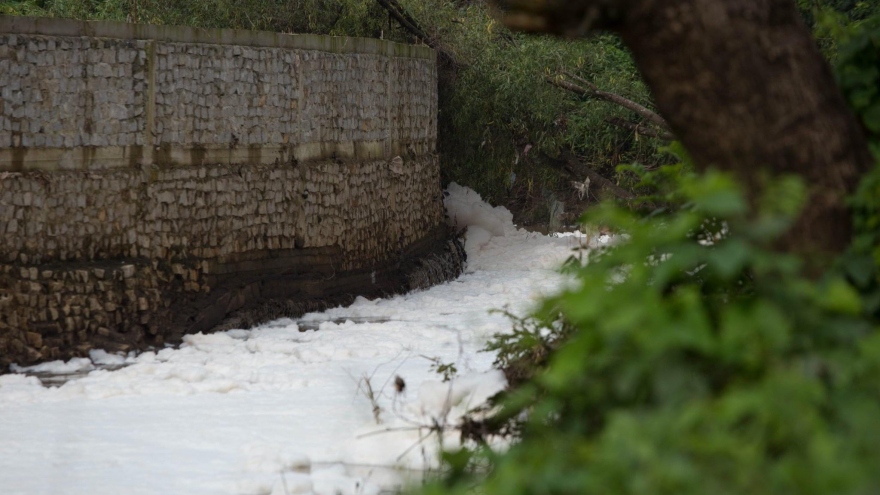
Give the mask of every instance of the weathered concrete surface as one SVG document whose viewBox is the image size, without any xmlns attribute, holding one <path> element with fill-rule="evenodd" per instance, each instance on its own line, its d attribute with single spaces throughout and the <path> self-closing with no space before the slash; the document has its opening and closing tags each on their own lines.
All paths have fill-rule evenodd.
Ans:
<svg viewBox="0 0 880 495">
<path fill-rule="evenodd" d="M 237 38 L 255 43 L 251 46 L 213 44 L 205 41 L 223 38 L 210 31 L 113 23 L 87 23 L 67 20 L 0 17 L 0 171 L 102 169 L 150 164 L 263 163 L 343 158 L 369 160 L 389 158 L 407 150 L 421 156 L 436 149 L 436 61 L 432 51 L 378 40 L 286 35 L 251 33 L 250 38 L 236 30 Z M 42 26 L 49 32 L 79 32 L 102 31 L 152 34 L 153 38 L 107 38 L 34 35 Z M 334 51 L 307 50 L 288 46 L 329 45 Z M 167 39 L 195 39 L 191 42 L 163 41 Z"/>
<path fill-rule="evenodd" d="M 462 257 L 443 226 L 436 147 L 436 71 L 433 51 L 371 40 L 39 19 L 0 17 L 0 366 L 82 355 L 95 345 L 123 350 L 176 341 L 183 332 L 208 331 L 233 314 L 249 319 L 282 315 L 363 294 L 391 293 L 457 275 Z"/>
</svg>

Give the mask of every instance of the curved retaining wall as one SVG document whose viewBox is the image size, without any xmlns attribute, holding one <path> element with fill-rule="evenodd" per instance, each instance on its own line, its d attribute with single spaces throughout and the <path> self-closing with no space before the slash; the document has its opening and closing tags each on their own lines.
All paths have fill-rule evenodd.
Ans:
<svg viewBox="0 0 880 495">
<path fill-rule="evenodd" d="M 434 51 L 377 40 L 0 16 L 0 366 L 82 355 L 94 346 L 122 350 L 174 342 L 185 332 L 209 331 L 232 315 L 249 322 L 347 300 L 357 294 L 372 295 L 417 287 L 457 275 L 461 259 L 444 226 L 436 145 L 437 82 Z"/>
</svg>

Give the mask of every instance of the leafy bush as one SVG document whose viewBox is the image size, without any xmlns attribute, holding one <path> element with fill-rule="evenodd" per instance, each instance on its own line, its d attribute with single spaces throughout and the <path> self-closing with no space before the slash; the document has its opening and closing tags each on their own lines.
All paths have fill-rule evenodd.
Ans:
<svg viewBox="0 0 880 495">
<path fill-rule="evenodd" d="M 836 34 L 843 43 L 837 62 L 837 74 L 840 87 L 863 125 L 873 153 L 880 163 L 880 14 L 862 22 L 842 28 Z M 851 201 L 854 212 L 854 225 L 857 233 L 849 252 L 840 262 L 851 281 L 865 294 L 866 309 L 876 316 L 880 316 L 880 272 L 877 268 L 880 264 L 880 167 L 876 167 L 862 181 L 856 194 Z"/>
<path fill-rule="evenodd" d="M 631 236 L 625 243 L 599 255 L 579 270 L 580 287 L 546 301 L 529 336 L 573 329 L 531 381 L 509 393 L 493 423 L 519 422 L 526 413 L 521 440 L 505 454 L 450 455 L 455 474 L 442 485 L 428 487 L 425 493 L 462 493 L 473 488 L 463 466 L 487 455 L 494 467 L 477 491 L 488 494 L 564 493 L 643 494 L 866 494 L 880 491 L 880 386 L 880 338 L 875 321 L 866 316 L 860 293 L 843 276 L 831 274 L 817 282 L 801 277 L 799 259 L 768 248 L 789 225 L 805 195 L 803 185 L 792 177 L 768 184 L 759 212 L 750 213 L 736 184 L 723 174 L 709 173 L 702 177 L 684 176 L 676 197 L 680 210 L 646 219 L 607 205 L 588 216 L 588 220 L 619 226 Z M 515 354 L 526 355 L 533 346 L 501 340 L 499 344 Z"/>
<path fill-rule="evenodd" d="M 853 201 L 857 234 L 851 250 L 819 281 L 802 276 L 802 259 L 773 251 L 773 241 L 792 224 L 805 195 L 804 184 L 792 177 L 767 182 L 762 201 L 750 212 L 736 183 L 716 171 L 697 177 L 684 166 L 670 166 L 646 177 L 646 182 L 665 193 L 653 199 L 668 206 L 644 218 L 608 204 L 587 215 L 586 221 L 617 226 L 631 237 L 623 244 L 593 257 L 577 271 L 581 286 L 546 301 L 515 338 L 500 338 L 495 342 L 502 363 L 538 362 L 531 379 L 500 398 L 500 412 L 480 427 L 468 424 L 466 431 L 519 431 L 521 439 L 502 455 L 483 448 L 448 455 L 451 474 L 442 484 L 426 487 L 424 493 L 462 493 L 474 490 L 486 494 L 768 494 L 865 495 L 880 492 L 880 334 L 878 328 L 880 241 L 880 166 L 866 176 Z M 875 151 L 880 140 L 869 122 L 877 98 L 877 35 L 865 23 L 840 46 L 840 84 L 869 131 Z M 488 476 L 476 479 L 467 468 L 490 463 Z"/>
<path fill-rule="evenodd" d="M 455 80 L 441 96 L 441 132 L 455 136 L 454 140 L 443 140 L 444 174 L 451 180 L 467 184 L 495 204 L 507 203 L 510 188 L 525 188 L 525 195 L 539 195 L 542 189 L 570 191 L 569 178 L 549 166 L 547 157 L 555 157 L 562 150 L 572 150 L 593 167 L 614 178 L 614 166 L 623 161 L 656 162 L 656 142 L 613 127 L 604 120 L 611 117 L 629 117 L 625 111 L 608 103 L 597 101 L 583 101 L 547 83 L 544 78 L 564 69 L 575 71 L 589 78 L 602 89 L 642 102 L 650 99 L 627 52 L 614 37 L 606 36 L 572 42 L 548 38 L 539 38 L 502 32 L 505 42 L 495 41 L 491 30 L 504 31 L 483 12 L 486 20 L 486 33 L 461 33 L 471 38 L 455 45 L 482 48 L 468 58 L 472 63 L 460 71 Z M 516 174 L 517 183 L 508 183 L 511 173 Z M 473 29 L 481 27 L 474 22 Z"/>
<path fill-rule="evenodd" d="M 41 3 L 34 0 L 29 1 L 0 2 L 0 15 L 16 15 L 39 16 L 44 16 L 49 15 L 47 11 L 41 7 Z"/>
<path fill-rule="evenodd" d="M 807 24 L 812 28 L 818 44 L 827 58 L 832 61 L 836 61 L 838 48 L 841 42 L 848 44 L 848 38 L 858 32 L 863 32 L 864 27 L 873 23 L 880 17 L 880 3 L 872 1 L 856 0 L 797 0 L 798 7 Z"/>
<path fill-rule="evenodd" d="M 439 40 L 459 64 L 441 67 L 439 130 L 443 180 L 467 184 L 492 203 L 511 206 L 511 202 L 548 200 L 552 194 L 573 194 L 569 177 L 559 171 L 548 157 L 556 157 L 561 150 L 571 150 L 595 168 L 614 178 L 617 163 L 632 161 L 657 164 L 656 141 L 614 127 L 604 120 L 611 117 L 631 117 L 624 110 L 602 101 L 585 101 L 547 83 L 545 79 L 564 69 L 573 71 L 589 79 L 602 89 L 642 102 L 650 102 L 650 96 L 628 52 L 615 36 L 597 36 L 587 40 L 569 41 L 548 37 L 535 37 L 512 32 L 495 20 L 483 2 L 457 2 L 446 0 L 401 0 L 401 4 L 419 21 L 431 37 Z M 549 209 L 533 214 L 547 221 Z"/>
<path fill-rule="evenodd" d="M 230 28 L 274 31 L 278 32 L 317 33 L 356 36 L 380 36 L 382 31 L 383 12 L 376 3 L 362 0 L 275 0 L 271 1 L 257 0 L 180 0 L 173 2 L 157 0 L 31 0 L 12 4 L 31 6 L 30 10 L 13 12 L 22 15 L 48 15 L 71 18 L 128 21 L 157 24 L 182 25 L 205 28 Z"/>
</svg>

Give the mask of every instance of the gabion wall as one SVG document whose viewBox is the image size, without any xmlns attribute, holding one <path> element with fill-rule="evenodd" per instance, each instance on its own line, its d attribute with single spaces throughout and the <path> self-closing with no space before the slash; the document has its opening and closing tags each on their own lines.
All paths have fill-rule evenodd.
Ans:
<svg viewBox="0 0 880 495">
<path fill-rule="evenodd" d="M 373 40 L 27 18 L 0 17 L 0 373 L 11 362 L 22 364 L 86 354 L 95 345 L 120 351 L 173 342 L 184 332 L 209 331 L 232 314 L 264 306 L 294 308 L 344 296 L 403 290 L 422 260 L 450 254 L 443 223 L 436 144 L 437 82 L 434 52 L 424 48 Z"/>
</svg>

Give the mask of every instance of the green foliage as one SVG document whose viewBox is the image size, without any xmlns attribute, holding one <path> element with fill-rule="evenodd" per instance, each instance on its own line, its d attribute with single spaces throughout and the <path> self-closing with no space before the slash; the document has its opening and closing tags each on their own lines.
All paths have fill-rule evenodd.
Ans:
<svg viewBox="0 0 880 495">
<path fill-rule="evenodd" d="M 319 33 L 356 36 L 380 36 L 383 17 L 381 9 L 375 3 L 364 0 L 235 0 L 178 0 L 173 2 L 160 0 L 33 0 L 25 2 L 8 2 L 14 10 L 8 13 L 19 15 L 47 15 L 70 18 L 111 20 L 173 25 L 183 25 L 206 28 L 229 28 L 306 33 Z"/>
<path fill-rule="evenodd" d="M 836 60 L 838 47 L 841 42 L 845 43 L 852 34 L 862 29 L 865 24 L 875 23 L 880 14 L 880 3 L 872 1 L 857 0 L 798 0 L 797 4 L 804 18 L 813 31 L 819 45 L 826 57 L 832 61 Z"/>
<path fill-rule="evenodd" d="M 530 378 L 536 369 L 544 367 L 551 353 L 570 336 L 574 328 L 561 318 L 551 325 L 545 325 L 543 320 L 534 316 L 522 318 L 505 311 L 504 313 L 514 325 L 511 332 L 497 335 L 487 346 L 486 351 L 496 352 L 496 359 L 492 366 L 498 369 L 504 370 L 509 385 L 513 387 L 519 386 Z M 579 259 L 572 257 L 566 265 L 570 267 L 581 264 Z"/>
<path fill-rule="evenodd" d="M 438 374 L 443 378 L 442 382 L 448 382 L 458 374 L 458 370 L 454 363 L 445 363 L 441 361 L 439 357 L 433 357 L 423 356 L 431 362 L 430 370 Z"/>
<path fill-rule="evenodd" d="M 0 1 L 0 15 L 38 16 L 45 16 L 49 14 L 43 7 L 44 2 L 42 2 L 35 0 L 31 0 L 27 1 Z"/>
<path fill-rule="evenodd" d="M 629 167 L 655 195 L 645 200 L 663 206 L 644 219 L 610 206 L 590 214 L 590 221 L 617 226 L 631 236 L 625 244 L 592 257 L 578 273 L 583 286 L 547 301 L 538 315 L 517 322 L 519 332 L 495 341 L 502 365 L 510 367 L 532 360 L 534 377 L 505 395 L 500 413 L 487 424 L 518 423 L 525 412 L 529 419 L 505 430 L 521 432 L 520 441 L 504 455 L 475 451 L 467 462 L 480 457 L 493 465 L 490 476 L 480 479 L 477 491 L 488 495 L 525 493 L 682 494 L 866 494 L 880 492 L 880 415 L 880 332 L 880 167 L 876 167 L 863 180 L 852 201 L 856 234 L 851 248 L 821 281 L 806 279 L 800 274 L 801 259 L 775 252 L 768 246 L 789 227 L 805 195 L 801 182 L 787 178 L 768 185 L 757 214 L 750 214 L 737 185 L 721 174 L 695 177 L 682 149 L 675 144 L 667 150 L 685 161 L 644 175 L 640 166 Z M 863 125 L 874 153 L 880 160 L 880 128 L 876 119 L 880 100 L 880 30 L 876 18 L 842 19 L 825 17 L 841 88 Z M 475 481 L 460 464 L 444 486 L 429 486 L 426 493 L 457 493 L 471 490 Z"/>
<path fill-rule="evenodd" d="M 570 41 L 512 33 L 496 21 L 481 2 L 462 5 L 442 0 L 401 2 L 421 21 L 432 28 L 430 33 L 450 46 L 460 64 L 445 74 L 441 88 L 440 117 L 441 151 L 444 158 L 444 180 L 468 184 L 493 204 L 507 204 L 511 196 L 541 197 L 548 190 L 571 190 L 568 179 L 549 166 L 547 156 L 556 157 L 561 149 L 572 150 L 592 165 L 613 177 L 615 165 L 622 161 L 656 162 L 656 142 L 613 127 L 604 120 L 609 117 L 632 117 L 625 111 L 609 103 L 582 99 L 547 83 L 545 78 L 565 69 L 576 72 L 605 90 L 642 102 L 651 100 L 628 53 L 614 36 L 599 36 L 586 40 Z M 512 172 L 517 182 L 509 183 Z"/>
<path fill-rule="evenodd" d="M 666 206 L 644 218 L 610 205 L 593 211 L 586 220 L 618 227 L 630 236 L 623 244 L 594 256 L 577 271 L 581 286 L 548 300 L 514 337 L 499 338 L 494 345 L 505 355 L 518 355 L 517 363 L 535 355 L 535 334 L 554 345 L 531 379 L 503 397 L 501 412 L 487 424 L 522 423 L 520 441 L 504 454 L 474 452 L 494 465 L 491 474 L 479 481 L 476 491 L 487 495 L 543 493 L 612 494 L 866 494 L 880 493 L 880 341 L 880 277 L 880 166 L 866 176 L 852 202 L 857 233 L 851 250 L 819 281 L 803 277 L 800 258 L 772 250 L 773 241 L 789 228 L 806 196 L 803 182 L 790 177 L 768 182 L 755 212 L 750 211 L 737 184 L 724 175 L 710 172 L 699 178 L 684 165 L 663 167 L 642 179 L 644 184 L 658 191 L 653 200 Z M 842 89 L 864 125 L 876 154 L 880 140 L 873 109 L 878 100 L 878 32 L 872 19 L 843 25 L 838 33 L 838 72 Z M 428 487 L 427 494 L 472 492 L 474 480 L 460 464 L 446 484 Z"/>
<path fill-rule="evenodd" d="M 880 164 L 880 14 L 859 24 L 849 26 L 838 33 L 843 43 L 837 62 L 838 81 L 843 92 L 865 129 L 872 152 Z M 856 233 L 850 251 L 841 261 L 842 270 L 862 293 L 866 294 L 865 302 L 870 313 L 880 316 L 880 272 L 877 268 L 880 264 L 880 166 L 876 166 L 864 179 L 850 203 L 854 211 L 854 226 Z"/>
<path fill-rule="evenodd" d="M 462 493 L 478 483 L 478 492 L 487 494 L 567 493 L 638 494 L 867 494 L 880 492 L 880 387 L 880 195 L 880 166 L 865 176 L 852 202 L 856 234 L 851 250 L 818 282 L 801 275 L 801 259 L 772 250 L 773 241 L 789 227 L 806 195 L 802 182 L 788 177 L 769 183 L 755 213 L 750 212 L 736 183 L 712 171 L 701 178 L 692 173 L 683 150 L 675 144 L 667 150 L 685 161 L 645 175 L 640 167 L 629 167 L 655 195 L 647 201 L 664 206 L 643 218 L 609 205 L 592 212 L 586 220 L 618 227 L 631 236 L 624 244 L 594 256 L 577 271 L 582 286 L 549 300 L 515 337 L 499 338 L 494 345 L 508 363 L 537 362 L 532 378 L 505 395 L 500 413 L 486 424 L 518 424 L 497 430 L 522 432 L 518 443 L 503 455 L 479 451 L 471 454 L 493 464 L 492 473 L 476 482 L 460 465 L 445 485 L 428 487 L 426 493 Z M 872 121 L 880 84 L 877 21 L 869 19 L 838 25 L 835 49 L 840 86 L 863 124 L 874 151 L 880 159 L 880 133 Z M 537 335 L 551 344 L 549 353 L 535 344 Z"/>
<path fill-rule="evenodd" d="M 522 332 L 524 345 L 502 338 L 495 345 L 521 353 L 536 341 L 564 337 L 532 380 L 508 393 L 496 421 L 518 421 L 527 414 L 520 441 L 504 455 L 479 453 L 495 466 L 477 488 L 477 493 L 510 495 L 535 493 L 610 494 L 868 494 L 880 491 L 880 387 L 880 337 L 875 320 L 866 316 L 858 289 L 843 277 L 832 274 L 817 282 L 801 276 L 799 258 L 771 250 L 772 242 L 790 226 L 806 196 L 802 182 L 789 177 L 770 184 L 757 212 L 750 211 L 737 184 L 725 175 L 710 172 L 701 177 L 682 174 L 673 210 L 646 219 L 605 204 L 589 215 L 587 221 L 618 226 L 631 237 L 625 242 L 592 258 L 579 271 L 580 286 L 548 300 Z M 460 470 L 443 485 L 427 487 L 425 493 L 470 493 L 474 481 Z"/>
<path fill-rule="evenodd" d="M 880 14 L 880 5 L 873 1 L 869 0 L 797 0 L 797 5 L 808 24 L 813 25 L 816 21 L 817 13 L 823 11 L 836 14 L 840 18 L 850 22 L 858 22 Z"/>
<path fill-rule="evenodd" d="M 844 30 L 838 35 L 845 43 L 840 51 L 837 62 L 837 76 L 841 89 L 872 139 L 874 145 L 880 144 L 880 93 L 880 14 L 878 16 Z"/>
</svg>

